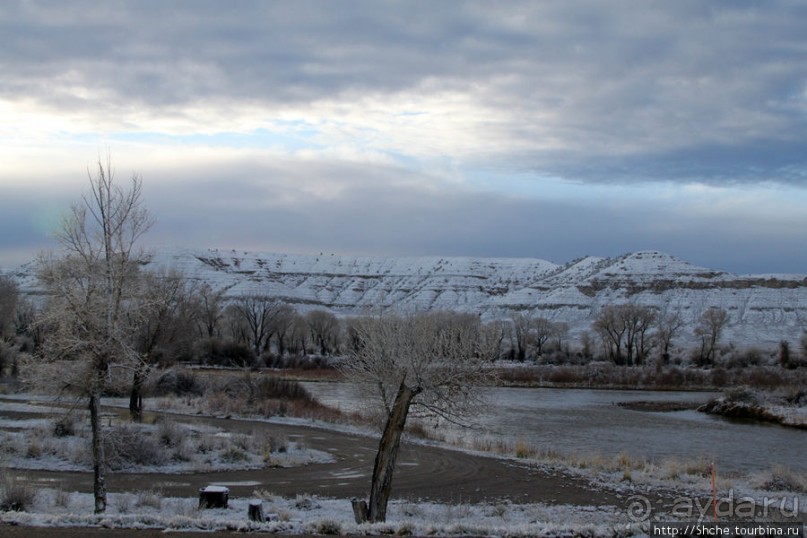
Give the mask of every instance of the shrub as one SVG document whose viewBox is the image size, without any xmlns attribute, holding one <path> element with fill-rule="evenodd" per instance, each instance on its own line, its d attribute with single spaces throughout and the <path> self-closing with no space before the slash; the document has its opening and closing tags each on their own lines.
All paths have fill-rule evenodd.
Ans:
<svg viewBox="0 0 807 538">
<path fill-rule="evenodd" d="M 152 490 L 148 490 L 146 491 L 139 491 L 136 495 L 136 503 L 137 507 L 149 507 L 157 509 L 161 509 L 163 496 L 161 492 Z"/>
<path fill-rule="evenodd" d="M 244 451 L 244 450 L 238 447 L 231 447 L 221 453 L 220 457 L 223 462 L 228 463 L 235 463 L 242 462 L 248 460 L 248 455 Z"/>
<path fill-rule="evenodd" d="M 204 387 L 193 373 L 180 370 L 168 370 L 160 376 L 155 385 L 154 390 L 154 394 L 158 396 L 165 396 L 171 394 L 179 396 L 189 395 L 198 396 L 204 394 Z"/>
<path fill-rule="evenodd" d="M 36 459 L 42 457 L 43 451 L 37 439 L 35 438 L 29 442 L 26 452 L 26 458 L 32 459 Z"/>
<path fill-rule="evenodd" d="M 173 448 L 179 446 L 184 436 L 183 430 L 177 423 L 170 419 L 163 418 L 158 424 L 157 431 L 157 437 L 162 445 Z"/>
<path fill-rule="evenodd" d="M 6 475 L 3 479 L 0 485 L 0 511 L 25 511 L 32 504 L 35 497 L 35 490 L 23 480 L 15 476 Z"/>
<path fill-rule="evenodd" d="M 157 441 L 150 437 L 143 434 L 141 429 L 128 425 L 123 425 L 111 429 L 104 440 L 104 444 L 107 456 L 107 463 L 110 468 L 117 470 L 133 465 L 159 465 L 165 462 L 165 454 Z"/>
<path fill-rule="evenodd" d="M 520 459 L 524 459 L 530 457 L 531 453 L 530 448 L 526 442 L 522 440 L 517 440 L 515 447 L 515 453 L 516 457 Z"/>
<path fill-rule="evenodd" d="M 751 366 L 759 366 L 763 363 L 764 353 L 762 350 L 756 347 L 750 347 L 743 351 L 734 351 L 726 362 L 726 367 L 731 369 L 738 368 L 747 368 Z"/>
<path fill-rule="evenodd" d="M 314 531 L 318 534 L 323 535 L 341 535 L 341 525 L 339 522 L 331 520 L 322 520 L 315 523 L 314 527 Z"/>
<path fill-rule="evenodd" d="M 762 483 L 762 488 L 769 491 L 785 491 L 799 493 L 807 493 L 807 474 L 795 472 L 788 468 L 777 464 L 770 472 L 770 476 Z"/>
<path fill-rule="evenodd" d="M 310 394 L 301 384 L 295 381 L 274 377 L 262 377 L 257 384 L 256 391 L 256 397 L 262 399 L 277 399 L 300 400 L 315 401 Z"/>
<path fill-rule="evenodd" d="M 256 363 L 256 357 L 254 351 L 247 345 L 231 341 L 223 341 L 215 339 L 211 339 L 204 343 L 198 353 L 199 360 L 202 364 L 206 364 L 233 367 L 242 367 L 251 366 Z"/>
<path fill-rule="evenodd" d="M 66 437 L 75 435 L 75 420 L 73 416 L 69 414 L 65 414 L 54 421 L 53 431 L 53 435 L 57 437 Z"/>
<path fill-rule="evenodd" d="M 727 402 L 736 403 L 743 403 L 753 405 L 757 405 L 759 401 L 757 393 L 748 387 L 736 387 L 727 389 L 723 393 L 723 397 Z"/>
<path fill-rule="evenodd" d="M 294 507 L 299 510 L 310 510 L 314 509 L 319 508 L 319 504 L 315 500 L 314 498 L 309 495 L 296 495 Z"/>
</svg>

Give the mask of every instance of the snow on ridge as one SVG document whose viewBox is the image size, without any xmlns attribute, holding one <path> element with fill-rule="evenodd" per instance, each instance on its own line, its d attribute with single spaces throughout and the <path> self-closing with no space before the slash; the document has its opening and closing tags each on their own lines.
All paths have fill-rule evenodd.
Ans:
<svg viewBox="0 0 807 538">
<path fill-rule="evenodd" d="M 255 294 L 284 300 L 302 312 L 319 307 L 340 315 L 356 315 L 387 308 L 405 311 L 440 309 L 480 314 L 486 319 L 507 319 L 516 311 L 568 323 L 572 336 L 591 329 L 591 324 L 604 306 L 629 302 L 651 307 L 661 312 L 677 311 L 692 328 L 703 311 L 713 305 L 728 310 L 731 319 L 727 337 L 740 344 L 755 345 L 777 344 L 781 339 L 797 344 L 807 320 L 807 278 L 803 275 L 740 275 L 701 267 L 652 249 L 610 258 L 587 256 L 559 265 L 537 258 L 506 258 L 351 256 L 331 254 L 287 254 L 184 248 L 163 248 L 152 251 L 149 268 L 174 268 L 190 279 L 209 284 L 231 298 Z M 12 274 L 25 293 L 38 293 L 32 263 Z"/>
<path fill-rule="evenodd" d="M 539 276 L 554 269 L 557 265 L 545 260 L 528 258 L 486 258 L 435 256 L 411 257 L 372 256 L 352 256 L 332 254 L 292 254 L 210 249 L 161 249 L 154 252 L 154 263 L 163 264 L 170 260 L 174 262 L 195 258 L 217 269 L 237 272 L 264 271 L 281 274 L 301 274 L 367 276 L 408 276 L 425 274 L 488 277 L 493 270 L 521 274 L 530 270 Z"/>
</svg>

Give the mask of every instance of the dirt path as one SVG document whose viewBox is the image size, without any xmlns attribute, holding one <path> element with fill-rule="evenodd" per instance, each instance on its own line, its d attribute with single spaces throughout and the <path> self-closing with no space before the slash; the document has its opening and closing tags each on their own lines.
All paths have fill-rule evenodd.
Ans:
<svg viewBox="0 0 807 538">
<path fill-rule="evenodd" d="M 211 425 L 230 432 L 266 434 L 285 438 L 334 455 L 334 462 L 290 468 L 270 468 L 241 471 L 208 472 L 189 474 L 140 474 L 108 473 L 107 478 L 108 489 L 112 492 L 156 490 L 166 496 L 195 497 L 199 489 L 210 484 L 224 484 L 230 488 L 231 496 L 250 496 L 254 490 L 261 489 L 284 496 L 307 494 L 338 498 L 362 497 L 367 495 L 377 442 L 374 438 L 314 427 L 273 424 L 259 421 L 176 415 L 177 421 Z M 583 505 L 620 505 L 624 502 L 614 494 L 592 488 L 585 480 L 557 471 L 551 472 L 517 462 L 472 455 L 454 450 L 416 444 L 403 444 L 393 482 L 393 498 L 457 503 L 507 500 L 518 503 L 576 504 Z M 39 486 L 57 486 L 65 491 L 92 492 L 91 473 L 36 470 L 17 471 L 9 468 L 8 473 Z M 11 419 L 34 418 L 37 412 L 4 411 L 0 397 L 0 416 Z"/>
<path fill-rule="evenodd" d="M 262 489 L 284 496 L 307 494 L 338 498 L 363 497 L 368 491 L 377 441 L 372 438 L 313 427 L 282 425 L 244 420 L 178 416 L 178 420 L 210 424 L 228 431 L 266 433 L 303 443 L 308 447 L 332 453 L 335 462 L 290 468 L 268 468 L 255 470 L 212 472 L 189 474 L 133 474 L 109 473 L 107 479 L 110 492 L 157 490 L 166 496 L 195 497 L 199 489 L 210 484 L 225 484 L 231 489 L 231 496 L 250 496 L 255 489 Z M 558 472 L 550 472 L 516 462 L 484 457 L 432 446 L 405 444 L 401 449 L 393 484 L 392 498 L 446 502 L 475 502 L 508 500 L 518 503 L 531 503 L 597 505 L 621 505 L 623 501 L 613 494 L 592 488 L 585 480 Z M 24 479 L 40 486 L 57 486 L 65 490 L 92 492 L 91 473 L 8 470 Z"/>
</svg>

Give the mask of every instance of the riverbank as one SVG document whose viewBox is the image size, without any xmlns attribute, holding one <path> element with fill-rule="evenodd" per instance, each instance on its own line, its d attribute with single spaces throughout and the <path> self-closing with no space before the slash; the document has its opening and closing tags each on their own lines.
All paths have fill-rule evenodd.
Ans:
<svg viewBox="0 0 807 538">
<path fill-rule="evenodd" d="M 701 412 L 718 415 L 733 419 L 751 420 L 776 424 L 796 429 L 807 430 L 807 388 L 788 394 L 775 394 L 768 392 L 757 391 L 742 387 L 727 390 L 719 397 L 710 399 L 707 403 L 697 408 Z"/>
<path fill-rule="evenodd" d="M 618 366 L 610 362 L 598 361 L 581 364 L 543 364 L 500 361 L 494 364 L 497 386 L 535 388 L 584 388 L 625 390 L 686 391 L 709 392 L 742 386 L 769 390 L 782 387 L 807 386 L 807 368 L 787 369 L 776 366 L 751 366 L 740 368 L 700 368 L 691 366 L 671 365 Z M 338 368 L 338 358 L 329 367 L 303 368 L 263 368 L 252 371 L 256 373 L 269 373 L 273 376 L 293 381 L 306 382 L 326 381 L 331 382 L 343 380 L 344 376 Z M 243 369 L 193 366 L 187 368 L 189 372 L 211 377 L 224 376 L 244 371 Z"/>
<path fill-rule="evenodd" d="M 513 363 L 503 367 L 496 367 L 500 386 L 539 388 L 582 388 L 624 390 L 683 391 L 715 391 L 731 387 L 750 387 L 769 390 L 779 388 L 807 385 L 807 368 L 789 370 L 774 366 L 763 366 L 729 369 L 717 367 L 708 369 L 682 366 L 618 366 L 608 362 L 594 362 L 583 365 L 546 365 Z"/>
</svg>

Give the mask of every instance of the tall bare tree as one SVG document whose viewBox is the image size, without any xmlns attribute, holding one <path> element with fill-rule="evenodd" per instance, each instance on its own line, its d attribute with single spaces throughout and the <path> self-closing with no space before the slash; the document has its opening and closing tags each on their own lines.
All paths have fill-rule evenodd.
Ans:
<svg viewBox="0 0 807 538">
<path fill-rule="evenodd" d="M 524 362 L 527 356 L 529 344 L 529 331 L 531 323 L 531 318 L 527 315 L 522 313 L 518 313 L 513 316 L 510 335 L 511 345 L 511 352 L 514 358 L 520 362 Z"/>
<path fill-rule="evenodd" d="M 657 316 L 655 310 L 649 307 L 635 304 L 608 305 L 603 308 L 600 314 L 593 324 L 593 328 L 600 336 L 606 348 L 609 357 L 617 364 L 637 365 L 643 363 L 655 344 L 655 333 L 651 333 L 651 329 L 655 327 Z"/>
<path fill-rule="evenodd" d="M 292 329 L 296 321 L 299 316 L 289 304 L 280 304 L 277 308 L 276 314 L 273 318 L 272 329 L 272 333 L 277 343 L 277 352 L 278 356 L 283 357 L 287 350 L 288 344 L 292 336 Z"/>
<path fill-rule="evenodd" d="M 530 320 L 528 334 L 528 341 L 532 348 L 534 348 L 536 357 L 540 357 L 544 352 L 544 347 L 551 338 L 556 335 L 556 324 L 543 317 L 538 317 Z"/>
<path fill-rule="evenodd" d="M 695 335 L 700 339 L 701 343 L 699 361 L 702 366 L 714 364 L 718 344 L 722 335 L 723 330 L 728 323 L 730 318 L 728 313 L 725 309 L 717 307 L 710 307 L 702 313 L 695 328 Z"/>
<path fill-rule="evenodd" d="M 142 280 L 142 290 L 138 307 L 133 313 L 137 318 L 132 320 L 134 344 L 142 360 L 134 367 L 130 396 L 129 408 L 131 420 L 137 422 L 142 421 L 143 407 L 143 387 L 155 365 L 162 361 L 167 361 L 166 354 L 177 352 L 183 345 L 189 350 L 191 345 L 190 341 L 195 321 L 195 305 L 192 299 L 195 295 L 191 285 L 179 271 L 171 269 L 160 269 L 144 274 Z"/>
<path fill-rule="evenodd" d="M 196 317 L 200 334 L 208 339 L 220 336 L 220 323 L 224 315 L 224 290 L 220 289 L 214 289 L 209 283 L 203 283 L 198 289 L 195 294 L 198 313 Z"/>
<path fill-rule="evenodd" d="M 489 366 L 497 356 L 500 337 L 495 331 L 481 331 L 478 316 L 437 312 L 402 316 L 361 317 L 351 323 L 352 352 L 344 365 L 344 371 L 351 379 L 373 391 L 387 418 L 375 460 L 369 500 L 353 503 L 357 520 L 384 521 L 401 437 L 411 408 L 456 422 L 480 400 L 480 385 L 489 382 L 494 373 Z"/>
<path fill-rule="evenodd" d="M 265 296 L 253 294 L 239 298 L 232 306 L 233 311 L 239 321 L 244 325 L 249 342 L 253 348 L 256 357 L 260 358 L 267 346 L 272 335 L 272 321 L 279 305 L 277 301 Z"/>
<path fill-rule="evenodd" d="M 17 308 L 19 301 L 19 292 L 18 287 L 14 281 L 7 277 L 0 275 L 0 377 L 3 377 L 4 366 L 7 361 L 7 357 L 10 358 L 12 354 L 10 351 L 12 341 L 16 335 L 16 330 Z"/>
<path fill-rule="evenodd" d="M 333 353 L 336 349 L 338 345 L 341 327 L 338 318 L 333 314 L 324 310 L 311 310 L 305 317 L 307 323 L 310 329 L 313 342 L 319 347 L 320 354 L 324 356 Z"/>
<path fill-rule="evenodd" d="M 679 312 L 665 312 L 658 317 L 658 333 L 657 331 L 661 361 L 665 364 L 669 363 L 670 357 L 670 353 L 672 349 L 673 341 L 678 334 L 684 327 L 684 321 Z"/>
<path fill-rule="evenodd" d="M 127 190 L 115 183 L 113 168 L 109 159 L 105 163 L 99 160 L 94 174 L 88 169 L 90 189 L 80 203 L 75 204 L 55 235 L 65 251 L 62 257 L 42 258 L 39 269 L 39 278 L 49 292 L 49 301 L 42 320 L 50 331 L 41 355 L 52 365 L 52 380 L 62 390 L 72 390 L 87 398 L 91 424 L 94 482 L 95 513 L 105 512 L 107 503 L 103 435 L 100 414 L 102 397 L 112 368 L 118 366 L 134 366 L 142 359 L 132 343 L 134 313 L 124 316 L 125 310 L 133 304 L 132 297 L 138 293 L 139 269 L 144 257 L 135 247 L 136 243 L 149 228 L 152 221 L 142 203 L 142 179 L 134 174 Z M 73 361 L 72 366 L 64 365 L 63 361 Z"/>
<path fill-rule="evenodd" d="M 624 337 L 627 330 L 622 313 L 622 305 L 610 305 L 603 308 L 599 315 L 595 320 L 592 326 L 594 330 L 598 333 L 606 349 L 608 357 L 617 364 L 622 364 L 625 362 Z"/>
</svg>

